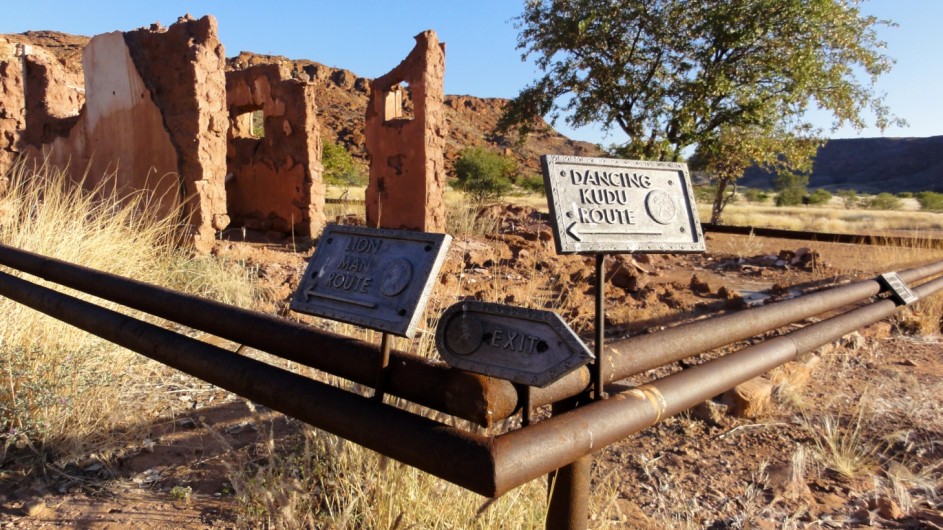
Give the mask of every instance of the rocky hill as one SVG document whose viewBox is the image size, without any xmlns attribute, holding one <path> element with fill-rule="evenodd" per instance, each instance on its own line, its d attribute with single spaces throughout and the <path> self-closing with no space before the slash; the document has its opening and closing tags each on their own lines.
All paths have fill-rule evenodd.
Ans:
<svg viewBox="0 0 943 530">
<path fill-rule="evenodd" d="M 821 188 L 833 191 L 839 189 L 852 189 L 867 193 L 915 191 L 943 191 L 943 135 L 923 138 L 875 138 L 830 140 L 818 151 L 810 178 L 809 188 Z M 772 189 L 773 176 L 761 170 L 754 168 L 747 171 L 740 183 L 749 187 Z"/>
</svg>

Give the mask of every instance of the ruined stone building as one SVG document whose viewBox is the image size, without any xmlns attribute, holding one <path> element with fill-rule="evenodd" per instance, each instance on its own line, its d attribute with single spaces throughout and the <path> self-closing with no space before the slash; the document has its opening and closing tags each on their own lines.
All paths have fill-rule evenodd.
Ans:
<svg viewBox="0 0 943 530">
<path fill-rule="evenodd" d="M 366 148 L 371 157 L 370 182 L 366 192 L 367 225 L 440 232 L 445 231 L 445 209 L 443 198 L 446 176 L 444 164 L 445 130 L 443 85 L 445 62 L 444 44 L 439 43 L 435 32 L 430 30 L 416 36 L 416 46 L 398 66 L 388 73 L 372 81 L 365 123 Z"/>
<path fill-rule="evenodd" d="M 324 223 L 324 185 L 322 180 L 320 128 L 316 113 L 314 85 L 291 78 L 289 65 L 282 63 L 258 65 L 227 73 L 226 89 L 230 123 L 227 158 L 228 174 L 227 196 L 230 215 L 238 225 L 252 229 L 315 236 Z M 253 117 L 258 117 L 262 124 L 254 130 Z"/>
<path fill-rule="evenodd" d="M 218 39 L 215 18 L 205 17 L 198 20 L 183 18 L 169 28 L 152 27 L 123 33 L 115 32 L 94 36 L 82 50 L 82 79 L 66 71 L 66 65 L 38 47 L 19 45 L 20 82 L 6 87 L 7 92 L 19 94 L 23 118 L 22 128 L 1 131 L 8 141 L 0 147 L 5 165 L 17 155 L 33 157 L 67 169 L 74 180 L 82 179 L 84 187 L 115 191 L 122 195 L 144 192 L 146 201 L 163 213 L 179 212 L 188 228 L 188 234 L 198 251 L 209 251 L 217 232 L 228 225 L 224 189 L 227 118 L 225 107 L 225 78 L 223 49 Z M 16 101 L 5 99 L 2 112 L 16 114 Z"/>
<path fill-rule="evenodd" d="M 82 51 L 82 69 L 77 73 L 45 49 L 4 40 L 0 41 L 0 173 L 5 172 L 19 155 L 43 160 L 67 170 L 91 190 L 106 180 L 104 189 L 122 194 L 146 192 L 146 200 L 164 214 L 179 212 L 197 251 L 209 252 L 218 233 L 229 226 L 232 214 L 238 226 L 310 235 L 323 226 L 323 190 L 320 177 L 320 142 L 313 95 L 303 82 L 285 81 L 276 66 L 227 73 L 215 19 L 209 16 L 196 20 L 185 16 L 167 29 L 156 26 L 127 32 L 114 32 L 93 37 Z M 266 115 L 267 139 L 241 139 L 239 123 L 245 112 L 258 109 Z"/>
<path fill-rule="evenodd" d="M 211 15 L 197 20 L 187 15 L 168 28 L 158 26 L 95 36 L 81 47 L 81 67 L 38 46 L 0 36 L 0 176 L 20 157 L 38 164 L 45 161 L 65 169 L 85 186 L 124 194 L 145 194 L 146 201 L 163 213 L 179 215 L 195 250 L 207 253 L 224 229 L 236 227 L 304 236 L 318 234 L 325 223 L 320 129 L 315 98 L 315 80 L 293 77 L 290 63 L 255 64 L 227 71 L 215 20 Z M 368 225 L 443 232 L 445 225 L 442 192 L 445 184 L 443 98 L 444 48 L 431 30 L 416 36 L 417 46 L 399 66 L 370 84 L 371 100 L 366 112 L 366 145 L 372 160 L 367 200 Z"/>
</svg>

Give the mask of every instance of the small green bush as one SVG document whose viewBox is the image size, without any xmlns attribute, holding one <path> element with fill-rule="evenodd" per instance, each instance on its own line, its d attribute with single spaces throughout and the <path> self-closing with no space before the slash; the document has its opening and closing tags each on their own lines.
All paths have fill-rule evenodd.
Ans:
<svg viewBox="0 0 943 530">
<path fill-rule="evenodd" d="M 530 174 L 518 178 L 517 185 L 524 190 L 531 193 L 544 194 L 545 190 L 543 176 L 536 174 Z"/>
<path fill-rule="evenodd" d="M 843 204 L 846 209 L 852 209 L 859 204 L 859 198 L 857 192 L 852 189 L 839 189 L 836 193 L 841 200 Z"/>
<path fill-rule="evenodd" d="M 367 173 L 361 164 L 356 161 L 344 146 L 327 140 L 322 140 L 322 152 L 323 180 L 329 185 L 348 187 L 365 185 L 368 180 Z"/>
<path fill-rule="evenodd" d="M 712 204 L 716 196 L 717 188 L 716 184 L 711 184 L 707 185 L 695 186 L 694 189 L 695 198 L 696 202 L 706 204 Z"/>
<path fill-rule="evenodd" d="M 822 189 L 817 189 L 807 196 L 807 203 L 811 205 L 819 205 L 828 203 L 832 199 L 832 194 L 826 190 Z"/>
<path fill-rule="evenodd" d="M 890 193 L 882 192 L 867 201 L 867 208 L 879 210 L 899 210 L 902 208 L 903 204 L 901 200 Z"/>
<path fill-rule="evenodd" d="M 745 188 L 742 192 L 743 195 L 748 202 L 754 203 L 758 203 L 765 202 L 769 197 L 769 193 L 763 190 L 754 188 Z"/>
<path fill-rule="evenodd" d="M 808 175 L 785 172 L 776 175 L 773 180 L 774 187 L 778 194 L 776 198 L 776 206 L 793 206 L 802 204 L 807 194 L 807 190 L 809 179 Z"/>
<path fill-rule="evenodd" d="M 902 199 L 913 198 L 914 194 L 911 192 L 904 191 L 906 192 L 898 192 L 896 195 L 897 197 Z"/>
<path fill-rule="evenodd" d="M 925 191 L 917 193 L 916 197 L 920 204 L 922 210 L 928 211 L 943 212 L 943 193 Z"/>
<path fill-rule="evenodd" d="M 516 169 L 516 163 L 513 159 L 480 147 L 470 147 L 462 150 L 458 159 L 455 164 L 455 171 L 458 187 L 477 202 L 496 199 L 507 193 L 511 189 L 512 183 L 511 178 Z"/>
<path fill-rule="evenodd" d="M 805 196 L 805 189 L 801 188 L 785 188 L 777 194 L 775 202 L 776 206 L 794 206 L 801 205 Z"/>
</svg>

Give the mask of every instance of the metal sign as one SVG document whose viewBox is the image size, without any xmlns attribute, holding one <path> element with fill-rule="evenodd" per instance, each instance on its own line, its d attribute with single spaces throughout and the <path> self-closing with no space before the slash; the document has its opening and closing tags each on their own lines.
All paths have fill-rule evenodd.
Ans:
<svg viewBox="0 0 943 530">
<path fill-rule="evenodd" d="M 910 305 L 918 300 L 917 296 L 903 281 L 896 272 L 889 272 L 879 275 L 879 281 L 885 288 L 891 292 L 891 296 L 898 305 Z"/>
<path fill-rule="evenodd" d="M 551 155 L 543 155 L 541 161 L 556 245 L 558 253 L 660 253 L 705 252 L 705 244 L 694 201 L 690 178 L 685 164 Z"/>
<path fill-rule="evenodd" d="M 354 324 L 381 331 L 411 338 L 414 334 L 431 289 L 433 280 L 441 267 L 451 239 L 450 235 L 336 225 L 328 225 L 325 229 L 300 283 L 293 296 L 290 306 L 292 310 Z"/>
<path fill-rule="evenodd" d="M 442 316 L 436 330 L 436 344 L 439 352 L 449 365 L 464 370 L 504 379 L 531 386 L 543 387 L 593 359 L 593 355 L 560 317 L 552 312 L 474 301 L 466 301 L 450 306 Z"/>
</svg>

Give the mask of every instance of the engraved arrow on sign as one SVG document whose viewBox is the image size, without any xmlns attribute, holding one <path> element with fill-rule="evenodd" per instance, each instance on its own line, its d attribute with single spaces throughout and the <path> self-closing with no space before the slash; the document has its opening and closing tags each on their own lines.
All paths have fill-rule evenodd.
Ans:
<svg viewBox="0 0 943 530">
<path fill-rule="evenodd" d="M 664 232 L 660 230 L 628 230 L 623 227 L 615 228 L 605 228 L 594 225 L 580 225 L 580 223 L 574 222 L 567 227 L 566 231 L 575 241 L 582 241 L 581 236 L 600 235 L 612 235 L 616 236 L 623 235 L 660 235 Z"/>
<path fill-rule="evenodd" d="M 305 301 L 308 302 L 312 296 L 316 296 L 317 294 L 314 290 L 313 286 L 310 287 L 303 291 L 303 293 L 305 297 Z"/>
</svg>

